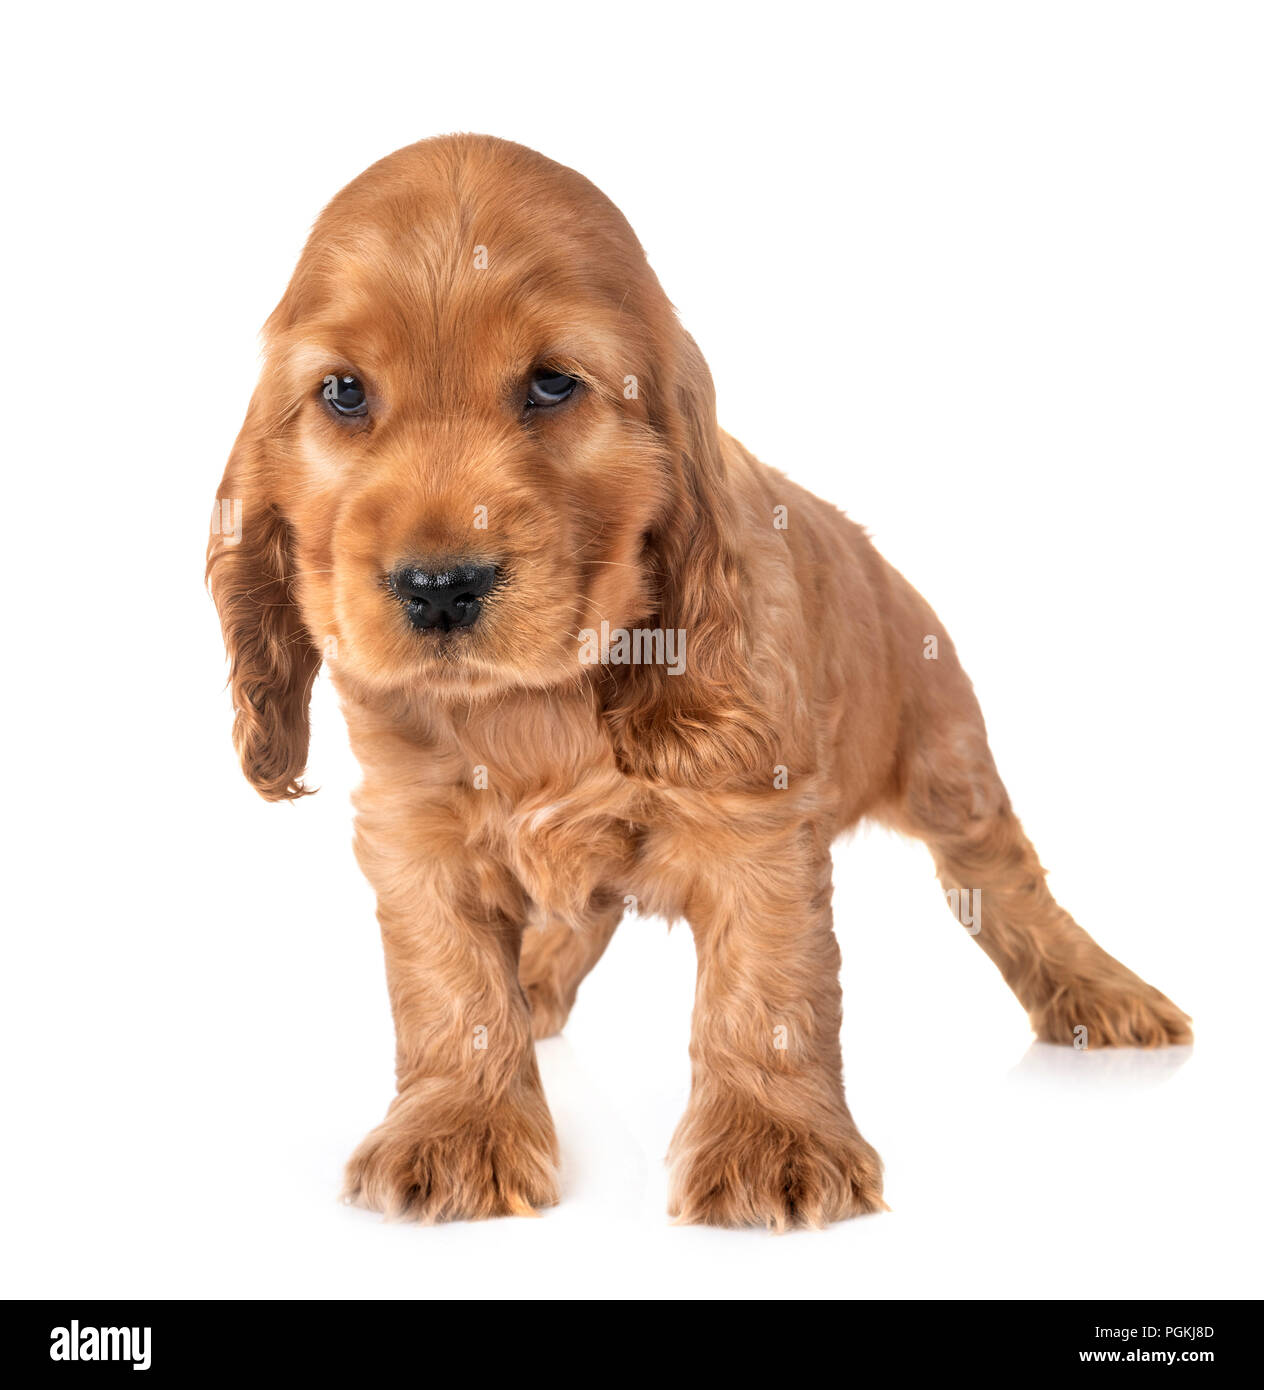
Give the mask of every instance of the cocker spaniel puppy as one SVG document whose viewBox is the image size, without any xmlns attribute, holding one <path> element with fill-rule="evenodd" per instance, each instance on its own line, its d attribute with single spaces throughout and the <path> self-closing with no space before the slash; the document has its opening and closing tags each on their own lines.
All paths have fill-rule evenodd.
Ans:
<svg viewBox="0 0 1264 1390">
<path fill-rule="evenodd" d="M 1084 1046 L 1154 1046 L 1189 1041 L 1187 1016 L 1105 951 L 1055 902 L 994 766 L 973 690 L 935 613 L 847 518 L 758 461 L 717 426 L 711 377 L 620 212 L 582 176 L 514 143 L 460 135 L 419 142 L 372 166 L 327 206 L 266 329 L 266 364 L 220 488 L 207 567 L 231 662 L 235 742 L 247 779 L 269 800 L 302 796 L 310 689 L 323 661 L 337 689 L 365 778 L 356 800 L 356 854 L 377 895 L 397 1039 L 397 1098 L 348 1164 L 346 1196 L 374 1210 L 427 1220 L 528 1212 L 556 1201 L 556 1143 L 531 1041 L 558 1031 L 627 906 L 690 923 L 699 955 L 690 1101 L 671 1145 L 672 1213 L 685 1222 L 813 1226 L 883 1207 L 880 1161 L 850 1116 L 841 1079 L 839 954 L 831 924 L 830 841 L 865 816 L 926 840 L 953 906 L 1024 1006 L 1039 1038 Z"/>
</svg>

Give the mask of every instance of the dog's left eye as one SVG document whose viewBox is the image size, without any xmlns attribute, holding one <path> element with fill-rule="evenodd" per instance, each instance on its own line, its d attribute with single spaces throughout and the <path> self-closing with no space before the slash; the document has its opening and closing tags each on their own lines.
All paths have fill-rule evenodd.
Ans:
<svg viewBox="0 0 1264 1390">
<path fill-rule="evenodd" d="M 578 383 L 575 378 L 548 368 L 541 368 L 533 372 L 528 385 L 527 407 L 544 407 L 556 405 L 567 399 L 574 391 Z"/>
<path fill-rule="evenodd" d="M 366 393 L 360 380 L 352 375 L 329 375 L 324 378 L 322 394 L 327 402 L 340 414 L 350 416 L 358 416 L 367 413 Z"/>
</svg>

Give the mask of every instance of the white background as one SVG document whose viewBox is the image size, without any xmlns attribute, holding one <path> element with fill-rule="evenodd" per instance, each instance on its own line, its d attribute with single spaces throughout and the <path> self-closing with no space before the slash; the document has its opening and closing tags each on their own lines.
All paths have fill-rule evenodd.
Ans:
<svg viewBox="0 0 1264 1390">
<path fill-rule="evenodd" d="M 9 1295 L 978 1297 L 1260 1295 L 1259 553 L 1264 232 L 1260 10 L 1248 4 L 1050 4 L 440 6 L 356 4 L 30 7 L 6 21 L 3 636 L 9 867 L 3 881 L 0 1291 Z M 218 625 L 200 580 L 209 507 L 256 375 L 256 337 L 323 202 L 373 159 L 424 135 L 464 129 L 506 135 L 581 169 L 622 206 L 715 372 L 723 423 L 765 459 L 849 510 L 939 610 L 974 678 L 1008 787 L 1065 903 L 1102 942 L 1196 1017 L 1193 1053 L 1091 1055 L 1037 1046 L 999 975 L 947 913 L 923 847 L 869 832 L 838 848 L 835 910 L 843 949 L 848 1089 L 861 1128 L 885 1157 L 891 1214 L 788 1237 L 671 1227 L 661 1158 L 686 1098 L 692 947 L 688 932 L 630 919 L 584 991 L 565 1037 L 539 1049 L 565 1159 L 562 1204 L 537 1221 L 397 1227 L 335 1203 L 342 1163 L 390 1099 L 393 1045 L 372 901 L 349 852 L 352 763 L 329 687 L 317 686 L 311 771 L 322 792 L 295 806 L 265 805 L 236 771 Z"/>
</svg>

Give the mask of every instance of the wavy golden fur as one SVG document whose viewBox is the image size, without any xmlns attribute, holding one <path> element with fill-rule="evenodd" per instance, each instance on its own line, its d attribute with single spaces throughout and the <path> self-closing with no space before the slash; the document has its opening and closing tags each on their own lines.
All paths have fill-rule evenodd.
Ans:
<svg viewBox="0 0 1264 1390">
<path fill-rule="evenodd" d="M 397 1039 L 397 1099 L 348 1165 L 347 1195 L 370 1208 L 427 1220 L 528 1212 L 556 1200 L 554 1135 L 531 1040 L 558 1031 L 632 895 L 641 911 L 690 922 L 699 955 L 691 1098 L 672 1145 L 672 1210 L 681 1220 L 722 1224 L 812 1225 L 883 1208 L 880 1161 L 852 1122 L 841 1084 L 839 954 L 831 926 L 830 841 L 866 816 L 926 840 L 946 889 L 980 894 L 980 943 L 1048 1041 L 1149 1047 L 1189 1040 L 1186 1015 L 1100 948 L 1055 902 L 994 767 L 974 693 L 933 611 L 842 514 L 762 464 L 717 427 L 711 378 L 619 211 L 582 176 L 514 143 L 462 135 L 426 141 L 392 154 L 351 183 L 323 212 L 266 330 L 266 363 L 219 493 L 241 505 L 241 535 L 213 534 L 207 570 L 230 654 L 236 743 L 247 778 L 270 800 L 302 796 L 309 692 L 323 659 L 337 688 L 365 779 L 357 797 L 356 852 L 377 896 Z M 400 566 L 494 565 L 496 580 L 471 625 L 417 630 L 390 582 Z M 584 661 L 579 643 L 602 626 L 684 633 L 684 663 Z M 541 367 L 579 383 L 556 408 L 529 409 L 527 384 Z M 361 382 L 368 413 L 343 418 L 325 397 L 330 376 Z"/>
</svg>

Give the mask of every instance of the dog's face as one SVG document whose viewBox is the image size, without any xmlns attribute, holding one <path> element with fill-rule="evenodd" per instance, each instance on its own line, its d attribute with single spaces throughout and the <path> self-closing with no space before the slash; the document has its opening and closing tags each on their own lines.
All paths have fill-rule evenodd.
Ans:
<svg viewBox="0 0 1264 1390">
<path fill-rule="evenodd" d="M 316 224 L 286 294 L 267 324 L 265 369 L 219 493 L 225 503 L 241 503 L 241 537 L 213 536 L 208 569 L 232 657 L 239 746 L 248 775 L 266 796 L 294 796 L 306 746 L 306 696 L 322 657 L 369 698 L 422 690 L 437 699 L 474 699 L 516 687 L 543 688 L 582 677 L 580 632 L 669 616 L 673 574 L 692 553 L 699 585 L 722 559 L 716 531 L 724 505 L 703 505 L 720 455 L 710 378 L 620 212 L 581 176 L 521 147 L 481 137 L 450 137 L 414 145 L 375 165 L 334 199 Z M 723 593 L 695 604 L 700 623 Z"/>
<path fill-rule="evenodd" d="M 645 605 L 643 539 L 662 514 L 670 481 L 662 441 L 647 410 L 665 305 L 635 241 L 615 210 L 574 175 L 538 157 L 440 143 L 412 149 L 370 171 L 336 199 L 318 223 L 270 337 L 269 366 L 273 418 L 285 418 L 285 475 L 276 478 L 276 500 L 291 524 L 297 599 L 313 636 L 335 639 L 338 666 L 374 688 L 420 683 L 440 691 L 555 682 L 575 672 L 579 631 L 600 619 L 638 619 Z"/>
</svg>

